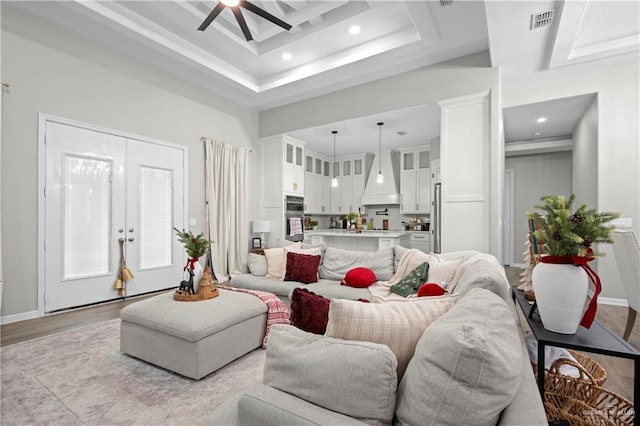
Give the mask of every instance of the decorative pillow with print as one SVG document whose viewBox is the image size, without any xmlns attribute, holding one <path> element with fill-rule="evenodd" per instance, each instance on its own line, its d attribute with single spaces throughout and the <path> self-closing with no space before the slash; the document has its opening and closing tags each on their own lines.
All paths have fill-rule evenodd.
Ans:
<svg viewBox="0 0 640 426">
<path fill-rule="evenodd" d="M 426 262 L 423 263 L 410 272 L 408 275 L 403 278 L 396 284 L 390 287 L 391 291 L 404 297 L 406 297 L 417 292 L 418 288 L 426 281 L 429 269 L 429 264 Z"/>
</svg>

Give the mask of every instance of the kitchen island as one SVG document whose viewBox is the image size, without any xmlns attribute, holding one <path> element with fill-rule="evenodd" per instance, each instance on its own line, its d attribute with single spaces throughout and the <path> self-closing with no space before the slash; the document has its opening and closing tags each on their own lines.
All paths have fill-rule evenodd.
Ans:
<svg viewBox="0 0 640 426">
<path fill-rule="evenodd" d="M 406 247 L 410 247 L 410 233 L 405 231 L 362 230 L 361 232 L 357 232 L 338 229 L 326 229 L 328 230 L 305 231 L 305 242 L 312 244 L 319 244 L 323 242 L 328 246 L 346 250 L 369 251 L 376 251 L 383 248 L 399 245 Z"/>
</svg>

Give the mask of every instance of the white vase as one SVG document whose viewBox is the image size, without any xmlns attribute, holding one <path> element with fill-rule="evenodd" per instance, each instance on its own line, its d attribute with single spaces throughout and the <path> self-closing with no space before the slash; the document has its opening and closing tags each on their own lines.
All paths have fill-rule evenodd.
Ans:
<svg viewBox="0 0 640 426">
<path fill-rule="evenodd" d="M 194 274 L 193 281 L 194 293 L 197 294 L 199 289 L 200 283 L 202 279 L 204 270 L 199 261 L 195 261 L 197 262 L 194 262 L 194 268 L 193 270 Z"/>
<path fill-rule="evenodd" d="M 544 328 L 550 331 L 563 334 L 575 334 L 584 313 L 589 284 L 589 277 L 582 267 L 566 264 L 539 263 L 533 268 L 532 283 L 538 309 Z"/>
</svg>

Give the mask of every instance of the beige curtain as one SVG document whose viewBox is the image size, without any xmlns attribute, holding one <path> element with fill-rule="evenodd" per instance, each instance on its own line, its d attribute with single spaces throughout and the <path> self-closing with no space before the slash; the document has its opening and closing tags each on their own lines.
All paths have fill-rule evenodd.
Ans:
<svg viewBox="0 0 640 426">
<path fill-rule="evenodd" d="M 205 146 L 205 177 L 207 228 L 209 239 L 213 241 L 211 248 L 213 268 L 218 281 L 225 281 L 231 273 L 238 273 L 245 272 L 249 247 L 248 246 L 248 169 L 250 152 L 247 148 L 231 145 L 220 141 L 202 138 Z"/>
</svg>

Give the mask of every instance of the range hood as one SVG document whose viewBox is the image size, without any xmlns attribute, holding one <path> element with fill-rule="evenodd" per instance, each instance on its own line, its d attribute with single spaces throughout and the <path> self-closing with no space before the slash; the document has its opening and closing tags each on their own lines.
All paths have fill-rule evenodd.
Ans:
<svg viewBox="0 0 640 426">
<path fill-rule="evenodd" d="M 399 179 L 400 175 L 400 155 L 398 151 L 388 150 L 375 155 L 369 175 L 361 201 L 361 205 L 399 205 L 401 202 Z M 384 183 L 377 183 L 376 178 L 380 168 L 384 177 Z"/>
</svg>

